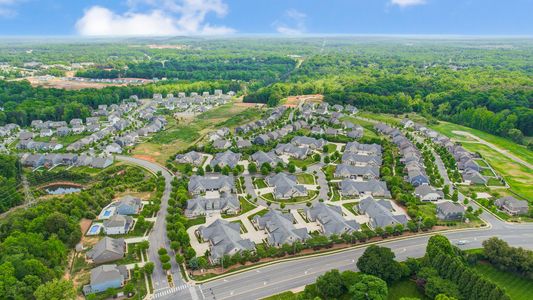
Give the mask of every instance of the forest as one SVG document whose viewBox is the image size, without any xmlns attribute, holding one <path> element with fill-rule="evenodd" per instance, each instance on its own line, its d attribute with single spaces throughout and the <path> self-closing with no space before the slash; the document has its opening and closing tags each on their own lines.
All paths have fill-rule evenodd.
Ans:
<svg viewBox="0 0 533 300">
<path fill-rule="evenodd" d="M 0 213 L 7 211 L 11 207 L 21 204 L 23 200 L 23 198 L 20 192 L 21 182 L 21 168 L 20 163 L 16 157 L 4 154 L 0 154 Z"/>
<path fill-rule="evenodd" d="M 22 126 L 27 126 L 35 119 L 59 121 L 69 121 L 74 118 L 85 118 L 91 116 L 91 110 L 96 108 L 101 104 L 117 104 L 133 95 L 137 95 L 141 98 L 151 98 L 154 93 L 168 93 L 208 91 L 212 93 L 216 89 L 239 91 L 241 87 L 239 83 L 228 81 L 199 81 L 195 82 L 179 81 L 170 81 L 162 83 L 140 86 L 108 87 L 101 89 L 84 89 L 77 91 L 50 88 L 32 87 L 28 81 L 0 81 L 0 107 L 4 107 L 0 112 L 0 125 L 15 123 Z"/>
</svg>

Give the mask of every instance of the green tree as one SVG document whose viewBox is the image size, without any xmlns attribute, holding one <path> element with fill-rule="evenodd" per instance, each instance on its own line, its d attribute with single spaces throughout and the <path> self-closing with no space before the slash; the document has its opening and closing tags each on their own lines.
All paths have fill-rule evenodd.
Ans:
<svg viewBox="0 0 533 300">
<path fill-rule="evenodd" d="M 343 284 L 343 280 L 341 275 L 338 270 L 334 269 L 318 277 L 316 281 L 316 285 L 319 292 L 325 299 L 331 298 L 337 298 L 344 294 L 346 291 Z"/>
<path fill-rule="evenodd" d="M 387 299 L 388 292 L 387 283 L 383 280 L 375 276 L 363 274 L 360 277 L 358 282 L 353 285 L 349 288 L 349 292 L 353 300 L 383 300 Z"/>
<path fill-rule="evenodd" d="M 76 290 L 75 290 L 72 282 L 67 280 L 62 280 L 55 279 L 45 283 L 37 288 L 34 293 L 35 299 L 40 300 L 63 300 L 76 299 Z"/>
<path fill-rule="evenodd" d="M 402 274 L 402 268 L 399 262 L 395 261 L 395 256 L 391 249 L 385 247 L 381 247 L 374 245 L 372 245 L 367 248 L 362 256 L 357 260 L 357 267 L 361 272 L 379 277 L 387 282 L 393 282 L 401 278 Z"/>
</svg>

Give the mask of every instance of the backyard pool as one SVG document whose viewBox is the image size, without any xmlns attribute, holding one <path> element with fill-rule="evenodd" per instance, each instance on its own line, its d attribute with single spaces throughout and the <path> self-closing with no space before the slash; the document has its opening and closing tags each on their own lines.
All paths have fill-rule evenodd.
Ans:
<svg viewBox="0 0 533 300">
<path fill-rule="evenodd" d="M 100 224 L 93 224 L 91 226 L 86 234 L 87 235 L 98 235 L 102 229 L 102 225 Z"/>
</svg>

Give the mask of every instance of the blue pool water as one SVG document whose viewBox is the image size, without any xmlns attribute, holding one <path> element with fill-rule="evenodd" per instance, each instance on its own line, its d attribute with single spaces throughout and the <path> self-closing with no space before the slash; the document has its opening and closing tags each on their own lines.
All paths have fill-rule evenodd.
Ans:
<svg viewBox="0 0 533 300">
<path fill-rule="evenodd" d="M 99 233 L 101 226 L 99 224 L 95 224 L 94 226 L 93 224 L 89 230 L 88 234 L 92 235 L 97 234 Z"/>
<path fill-rule="evenodd" d="M 105 217 L 107 217 L 111 215 L 111 211 L 107 210 L 106 210 L 103 215 Z"/>
</svg>

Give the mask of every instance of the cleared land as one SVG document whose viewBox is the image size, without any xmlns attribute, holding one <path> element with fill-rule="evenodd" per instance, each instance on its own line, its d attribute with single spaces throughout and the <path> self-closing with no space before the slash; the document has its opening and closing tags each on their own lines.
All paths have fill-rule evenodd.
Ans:
<svg viewBox="0 0 533 300">
<path fill-rule="evenodd" d="M 165 130 L 156 134 L 146 142 L 138 144 L 132 151 L 133 156 L 157 162 L 164 165 L 169 157 L 173 155 L 180 150 L 183 150 L 198 142 L 209 132 L 217 128 L 226 127 L 233 128 L 239 125 L 259 119 L 261 115 L 260 109 L 244 106 L 234 105 L 234 103 L 228 103 L 196 116 L 189 120 L 177 120 L 171 117 L 167 118 L 169 122 Z"/>
</svg>

